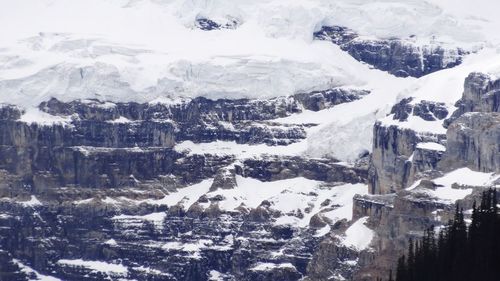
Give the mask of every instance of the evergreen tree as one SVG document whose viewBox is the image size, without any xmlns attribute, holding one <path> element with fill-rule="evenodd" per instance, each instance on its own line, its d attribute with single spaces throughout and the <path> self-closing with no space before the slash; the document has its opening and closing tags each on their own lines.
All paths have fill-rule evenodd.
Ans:
<svg viewBox="0 0 500 281">
<path fill-rule="evenodd" d="M 454 217 L 436 236 L 433 226 L 425 231 L 420 241 L 409 240 L 408 253 L 408 259 L 404 255 L 399 258 L 394 281 L 496 281 L 500 280 L 500 216 L 496 189 L 491 189 L 483 193 L 479 209 L 474 202 L 472 210 L 471 221 L 469 226 L 465 223 L 463 210 L 457 206 Z M 389 280 L 393 281 L 392 272 L 389 272 Z"/>
</svg>

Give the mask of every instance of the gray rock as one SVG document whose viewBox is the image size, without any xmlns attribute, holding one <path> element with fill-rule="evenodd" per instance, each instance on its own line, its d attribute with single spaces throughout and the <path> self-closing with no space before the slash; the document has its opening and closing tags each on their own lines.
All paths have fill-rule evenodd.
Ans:
<svg viewBox="0 0 500 281">
<path fill-rule="evenodd" d="M 346 27 L 338 26 L 323 26 L 320 30 L 314 33 L 314 38 L 320 40 L 327 40 L 339 45 L 341 49 L 347 52 L 353 57 L 358 60 L 369 64 L 380 70 L 387 71 L 395 76 L 404 77 L 410 76 L 415 77 L 420 77 L 436 71 L 456 66 L 460 64 L 466 52 L 459 48 L 453 49 L 446 49 L 440 46 L 417 46 L 411 43 L 411 40 L 406 40 L 393 38 L 389 39 L 371 40 L 362 39 L 353 31 Z"/>
<path fill-rule="evenodd" d="M 236 178 L 236 174 L 234 169 L 225 167 L 219 170 L 215 176 L 214 180 L 210 188 L 210 192 L 217 191 L 215 190 L 222 189 L 232 189 L 236 187 L 237 185 Z"/>
<path fill-rule="evenodd" d="M 449 127 L 447 133 L 447 151 L 438 167 L 446 171 L 460 167 L 468 167 L 474 170 L 486 172 L 496 172 L 500 171 L 500 113 L 466 113 L 452 123 Z"/>
<path fill-rule="evenodd" d="M 465 113 L 470 112 L 500 112 L 500 79 L 494 79 L 490 76 L 482 73 L 473 72 L 464 80 L 464 91 L 461 99 L 456 103 L 457 109 L 446 123 L 448 125 Z"/>
<path fill-rule="evenodd" d="M 422 169 L 426 169 L 426 165 L 436 165 L 432 157 L 439 158 L 433 154 L 431 154 L 431 159 L 423 158 L 428 155 L 420 151 L 416 170 L 412 170 L 412 162 L 409 158 L 414 154 L 417 144 L 421 142 L 435 142 L 440 143 L 445 139 L 445 135 L 421 134 L 417 134 L 414 130 L 402 128 L 393 125 L 389 126 L 385 126 L 381 123 L 377 122 L 374 127 L 374 136 L 371 166 L 369 171 L 368 180 L 370 193 L 375 194 L 385 194 L 395 192 L 405 188 L 414 181 L 413 175 Z"/>
</svg>

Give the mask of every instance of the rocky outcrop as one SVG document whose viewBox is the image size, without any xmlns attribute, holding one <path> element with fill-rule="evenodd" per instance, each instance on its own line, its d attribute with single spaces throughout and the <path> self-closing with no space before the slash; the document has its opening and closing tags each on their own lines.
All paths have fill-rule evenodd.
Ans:
<svg viewBox="0 0 500 281">
<path fill-rule="evenodd" d="M 484 113 L 476 112 L 474 113 L 466 113 L 452 123 L 449 127 L 447 133 L 447 150 L 443 160 L 440 164 L 440 168 L 444 170 L 448 170 L 460 167 L 468 167 L 474 170 L 486 172 L 496 172 L 500 171 L 500 113 Z"/>
<path fill-rule="evenodd" d="M 122 278 L 142 280 L 207 280 L 214 274 L 224 276 L 224 280 L 297 280 L 305 275 L 307 265 L 319 238 L 314 237 L 314 232 L 296 229 L 285 225 L 273 225 L 269 220 L 257 221 L 243 213 L 236 214 L 220 213 L 216 216 L 196 216 L 167 212 L 167 208 L 146 203 L 158 190 L 152 187 L 139 189 L 117 190 L 61 188 L 49 195 L 37 195 L 36 199 L 22 201 L 18 198 L 9 200 L 3 198 L 0 205 L 0 224 L 4 226 L 0 231 L 3 238 L 0 242 L 2 247 L 37 270 L 64 280 L 96 280 Z M 86 266 L 80 260 L 120 266 L 123 270 L 116 272 L 101 267 L 101 272 Z M 60 260 L 74 260 L 75 266 Z M 18 270 L 13 267 L 8 272 L 14 273 Z M 137 205 L 137 200 L 145 201 Z"/>
<path fill-rule="evenodd" d="M 369 93 L 368 91 L 360 90 L 353 91 L 340 88 L 336 88 L 323 91 L 315 91 L 308 93 L 301 93 L 293 95 L 293 98 L 297 100 L 305 109 L 313 111 L 317 111 L 325 109 L 343 103 L 354 101 Z"/>
<path fill-rule="evenodd" d="M 445 146 L 435 143 L 429 143 L 436 147 L 437 145 L 437 149 L 432 147 L 430 148 L 423 146 L 417 145 L 413 153 L 413 156 L 411 160 L 412 164 L 409 178 L 413 181 L 427 176 L 437 169 L 439 163 L 442 159 L 445 153 Z"/>
<path fill-rule="evenodd" d="M 240 155 L 213 152 L 199 153 L 175 148 L 182 141 L 202 142 L 227 141 L 245 144 L 286 145 L 306 138 L 306 128 L 315 124 L 280 124 L 271 120 L 308 110 L 317 111 L 360 98 L 368 92 L 339 89 L 331 89 L 266 100 L 212 100 L 200 98 L 163 104 L 113 103 L 95 100 L 64 102 L 52 99 L 39 105 L 40 115 L 49 119 L 26 122 L 23 109 L 6 105 L 0 108 L 0 235 L 0 248 L 6 251 L 0 258 L 5 261 L 2 273 L 14 280 L 25 280 L 25 276 L 15 264 L 14 257 L 42 274 L 54 276 L 63 280 L 212 280 L 297 280 L 305 276 L 307 266 L 319 242 L 315 228 L 293 226 L 285 220 L 297 221 L 324 211 L 331 211 L 341 207 L 332 201 L 325 202 L 316 210 L 311 207 L 281 211 L 273 195 L 260 203 L 233 192 L 238 188 L 250 189 L 254 186 L 238 186 L 238 178 L 253 177 L 248 182 L 258 185 L 270 181 L 300 177 L 324 182 L 318 189 L 329 191 L 342 182 L 358 183 L 366 181 L 366 168 L 341 165 L 335 159 L 311 159 L 304 157 L 282 157 L 263 155 L 243 160 Z M 296 193 L 298 197 L 321 198 L 312 191 L 308 194 Z M 325 220 L 323 228 L 333 224 L 332 220 Z M 292 192 L 284 187 L 283 192 Z"/>
<path fill-rule="evenodd" d="M 235 170 L 235 169 L 224 167 L 219 170 L 215 176 L 215 177 L 210 189 L 211 192 L 215 191 L 220 188 L 221 189 L 232 189 L 236 186 L 237 186 L 235 175 L 236 175 Z"/>
<path fill-rule="evenodd" d="M 394 120 L 403 121 L 408 121 L 409 116 L 416 116 L 426 121 L 431 121 L 442 120 L 446 118 L 449 113 L 444 103 L 440 103 L 436 102 L 423 100 L 418 102 L 413 102 L 414 99 L 412 97 L 403 99 L 398 103 L 392 107 L 390 114 L 394 114 L 393 117 Z"/>
<path fill-rule="evenodd" d="M 25 272 L 23 272 L 19 265 L 15 263 L 12 256 L 6 251 L 0 249 L 0 280 L 23 281 L 28 280 L 29 277 L 33 278 L 35 276 L 30 276 Z"/>
<path fill-rule="evenodd" d="M 360 98 L 368 92 L 345 90 L 339 88 L 265 100 L 213 100 L 199 98 L 164 104 L 113 103 L 94 100 L 64 102 L 54 99 L 41 103 L 39 108 L 54 118 L 61 117 L 60 121 L 50 124 L 27 123 L 22 121 L 23 110 L 15 106 L 4 105 L 0 110 L 0 168 L 22 176 L 34 188 L 73 185 L 99 188 L 104 187 L 109 188 L 129 185 L 131 177 L 139 181 L 158 181 L 158 177 L 174 173 L 185 183 L 196 182 L 208 176 L 213 176 L 217 170 L 235 160 L 230 157 L 188 156 L 172 149 L 176 143 L 183 141 L 206 142 L 221 140 L 249 144 L 286 145 L 306 138 L 305 128 L 310 124 L 289 125 L 273 123 L 269 120 L 300 112 L 304 109 L 319 110 Z"/>
<path fill-rule="evenodd" d="M 447 151 L 439 168 L 446 170 L 465 166 L 478 171 L 496 172 L 500 170 L 500 157 L 498 144 L 500 140 L 499 130 L 500 118 L 499 114 L 500 110 L 500 79 L 496 79 L 486 74 L 474 72 L 465 79 L 463 97 L 455 104 L 458 108 L 446 122 L 448 126 L 447 137 Z"/>
<path fill-rule="evenodd" d="M 484 73 L 473 72 L 464 80 L 464 91 L 461 99 L 456 103 L 457 109 L 450 118 L 445 120 L 445 125 L 448 128 L 447 135 L 448 142 L 447 147 L 447 152 L 439 168 L 446 170 L 466 166 L 472 169 L 480 171 L 499 171 L 497 151 L 494 144 L 498 142 L 497 130 L 498 116 L 500 100 L 500 80 Z"/>
<path fill-rule="evenodd" d="M 437 210 L 447 210 L 452 213 L 453 207 L 436 202 L 430 198 L 405 191 L 400 191 L 395 195 L 373 196 L 366 196 L 363 198 L 358 198 L 354 208 L 364 213 L 366 212 L 371 213 L 374 217 L 370 217 L 374 224 L 377 235 L 372 244 L 376 253 L 371 256 L 364 256 L 361 261 L 364 265 L 355 274 L 354 280 L 376 280 L 377 277 L 382 277 L 387 276 L 387 272 L 395 266 L 399 255 L 407 249 L 408 241 L 411 238 L 420 237 L 424 230 L 433 225 L 437 225 L 441 223 L 436 214 Z"/>
<path fill-rule="evenodd" d="M 473 72 L 464 80 L 464 91 L 461 99 L 455 104 L 458 108 L 446 122 L 445 124 L 448 125 L 465 113 L 470 112 L 500 112 L 500 79 L 497 79 L 489 75 L 483 73 Z"/>
<path fill-rule="evenodd" d="M 305 280 L 312 281 L 342 280 L 351 279 L 352 277 L 353 267 L 356 267 L 358 262 L 359 254 L 356 250 L 343 246 L 335 236 L 329 236 L 322 241 L 318 248 L 308 268 L 308 278 Z"/>
<path fill-rule="evenodd" d="M 236 166 L 236 173 L 248 177 L 256 178 L 265 181 L 271 181 L 299 177 L 303 177 L 309 179 L 327 182 L 336 182 L 359 183 L 365 181 L 367 174 L 366 170 L 358 168 L 353 168 L 324 159 L 308 159 L 300 157 L 288 157 L 270 157 L 259 159 L 248 159 L 244 161 L 242 166 Z"/>
<path fill-rule="evenodd" d="M 202 17 L 198 17 L 195 22 L 195 26 L 199 29 L 206 31 L 225 29 L 235 29 L 239 26 L 240 22 L 236 19 L 235 18 L 227 19 L 227 21 L 223 23 L 219 23 L 212 20 L 208 18 Z"/>
<path fill-rule="evenodd" d="M 411 118 L 417 118 L 428 122 L 444 120 L 449 114 L 446 106 L 442 103 L 433 102 L 424 100 L 416 102 L 411 97 L 403 99 L 392 107 L 389 117 L 396 121 L 389 124 L 381 122 L 377 122 L 374 127 L 373 140 L 373 148 L 370 165 L 369 177 L 370 192 L 373 194 L 385 194 L 392 193 L 405 188 L 412 184 L 419 176 L 420 173 L 436 168 L 437 164 L 440 160 L 443 154 L 444 148 L 443 144 L 446 142 L 446 135 L 442 134 L 416 132 L 416 131 L 410 128 L 405 128 L 404 124 Z M 435 144 L 430 148 L 419 145 L 419 144 L 428 143 Z"/>
<path fill-rule="evenodd" d="M 394 189 L 386 195 L 368 195 L 354 197 L 354 218 L 369 216 L 371 221 L 376 227 L 377 238 L 373 244 L 377 253 L 374 259 L 354 273 L 354 280 L 374 280 L 378 277 L 387 276 L 387 271 L 397 265 L 395 258 L 406 250 L 409 238 L 419 238 L 423 230 L 431 226 L 445 224 L 453 215 L 453 202 L 436 197 L 434 190 L 442 187 L 433 182 L 433 178 L 441 177 L 446 172 L 464 167 L 477 171 L 498 173 L 500 169 L 498 164 L 500 159 L 499 149 L 500 135 L 498 131 L 500 119 L 497 106 L 498 83 L 488 75 L 473 73 L 466 78 L 464 96 L 457 104 L 458 110 L 453 113 L 450 119 L 444 120 L 448 113 L 442 104 L 424 102 L 414 103 L 411 98 L 403 100 L 394 107 L 391 113 L 396 121 L 405 122 L 413 115 L 428 121 L 443 120 L 448 127 L 446 136 L 439 135 L 429 138 L 420 136 L 410 130 L 403 134 L 406 129 L 395 126 L 384 126 L 376 123 L 375 129 L 371 171 L 369 176 L 370 186 L 391 187 L 399 185 L 400 189 Z M 466 210 L 472 208 L 472 202 L 477 201 L 481 193 L 488 186 L 461 186 L 454 184 L 453 189 L 470 188 L 473 193 L 456 202 Z M 413 185 L 412 190 L 400 190 L 418 179 L 422 179 Z M 374 193 L 383 193 L 374 188 L 370 190 Z M 380 142 L 385 139 L 388 143 Z"/>
<path fill-rule="evenodd" d="M 353 207 L 353 220 L 368 216 L 373 226 L 380 226 L 381 222 L 384 217 L 387 217 L 392 210 L 394 206 L 394 201 L 397 194 L 393 194 L 379 195 L 356 195 L 353 199 L 354 202 Z"/>
<path fill-rule="evenodd" d="M 422 159 L 428 155 L 421 151 L 417 152 L 418 158 L 417 170 L 412 172 L 412 160 L 415 156 L 415 152 L 418 143 L 427 142 L 431 142 L 440 143 L 445 139 L 445 135 L 439 135 L 418 133 L 412 130 L 399 127 L 395 125 L 385 126 L 382 122 L 377 122 L 374 127 L 374 136 L 372 158 L 369 174 L 369 185 L 371 194 L 383 194 L 392 193 L 405 188 L 414 181 L 413 175 L 418 171 L 424 171 L 428 166 L 436 165 L 434 158 L 440 157 L 436 155 L 429 155 L 432 159 Z"/>
<path fill-rule="evenodd" d="M 412 42 L 411 38 L 406 40 L 400 39 L 381 39 L 377 40 L 369 39 L 364 39 L 351 30 L 346 27 L 338 26 L 323 26 L 320 30 L 314 33 L 314 38 L 320 40 L 327 40 L 339 45 L 341 49 L 347 52 L 356 59 L 371 65 L 376 68 L 400 77 L 408 77 L 406 76 L 419 77 L 440 70 L 453 67 L 460 64 L 466 52 L 459 48 L 450 49 L 437 45 L 430 45 L 418 46 Z"/>
<path fill-rule="evenodd" d="M 180 100 L 167 103 L 113 103 L 95 100 L 79 100 L 66 103 L 55 99 L 40 104 L 40 109 L 50 114 L 66 116 L 74 114 L 83 119 L 110 121 L 123 117 L 131 121 L 150 120 L 170 120 L 176 123 L 204 121 L 208 123 L 218 121 L 233 123 L 240 121 L 260 121 L 289 116 L 290 114 L 302 112 L 303 108 L 316 111 L 339 104 L 354 101 L 370 93 L 368 91 L 338 88 L 306 93 L 300 93 L 287 97 L 279 97 L 266 100 L 232 99 L 223 99 L 213 100 L 201 97 Z"/>
<path fill-rule="evenodd" d="M 21 116 L 24 113 L 22 109 L 16 106 L 6 104 L 2 104 L 1 106 L 0 104 L 0 120 L 4 121 L 5 120 L 18 120 Z"/>
</svg>

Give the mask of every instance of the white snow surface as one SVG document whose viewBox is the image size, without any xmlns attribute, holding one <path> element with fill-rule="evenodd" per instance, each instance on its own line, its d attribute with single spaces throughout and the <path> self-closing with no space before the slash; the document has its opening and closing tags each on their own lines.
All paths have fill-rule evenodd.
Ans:
<svg viewBox="0 0 500 281">
<path fill-rule="evenodd" d="M 162 205 L 166 205 L 170 207 L 178 204 L 183 207 L 187 210 L 191 205 L 197 201 L 199 197 L 208 192 L 213 182 L 213 179 L 208 179 L 196 184 L 178 189 L 177 192 L 173 192 L 165 196 L 164 198 L 156 200 L 148 200 L 144 201 L 151 204 Z"/>
<path fill-rule="evenodd" d="M 152 222 L 154 226 L 160 229 L 162 229 L 164 220 L 167 215 L 166 212 L 154 212 L 156 213 L 152 213 L 145 215 L 125 215 L 123 214 L 112 217 L 113 221 L 127 225 L 131 226 L 136 225 L 140 225 L 144 221 L 148 221 Z"/>
<path fill-rule="evenodd" d="M 416 147 L 417 148 L 429 150 L 442 151 L 446 151 L 446 147 L 443 145 L 438 143 L 432 142 L 421 142 L 423 143 L 418 143 Z"/>
<path fill-rule="evenodd" d="M 284 224 L 299 227 L 307 227 L 313 215 L 319 214 L 333 224 L 342 219 L 352 220 L 353 198 L 355 194 L 368 194 L 368 187 L 364 184 L 342 184 L 338 185 L 326 184 L 319 181 L 311 180 L 302 177 L 266 182 L 251 178 L 247 178 L 237 175 L 236 180 L 237 186 L 232 189 L 219 189 L 209 192 L 214 179 L 208 179 L 196 184 L 182 188 L 168 194 L 163 198 L 155 200 L 149 200 L 129 201 L 137 204 L 144 203 L 169 206 L 180 205 L 186 210 L 196 203 L 203 208 L 209 208 L 211 203 L 203 203 L 197 202 L 200 197 L 205 196 L 209 199 L 219 197 L 215 202 L 221 210 L 234 211 L 240 207 L 247 208 L 256 208 L 265 200 L 271 204 L 270 208 L 280 212 L 281 216 L 275 219 L 275 224 Z M 143 216 L 120 215 L 113 217 L 115 221 L 128 224 L 142 223 L 145 219 L 151 221 L 160 228 L 166 213 L 153 213 Z M 320 237 L 324 235 L 329 231 L 325 229 L 317 233 Z M 323 204 L 326 200 L 330 200 L 330 204 Z"/>
<path fill-rule="evenodd" d="M 474 171 L 468 168 L 459 168 L 440 177 L 432 180 L 435 184 L 440 185 L 434 190 L 430 190 L 426 189 L 422 191 L 434 197 L 435 197 L 444 202 L 453 204 L 458 200 L 463 199 L 468 195 L 469 195 L 473 192 L 473 188 L 452 188 L 453 184 L 472 186 L 491 186 L 500 178 L 500 174 L 491 173 L 487 173 Z M 421 183 L 420 179 L 407 189 L 409 190 L 413 190 Z M 416 191 L 421 193 L 421 190 Z"/>
<path fill-rule="evenodd" d="M 341 240 L 344 245 L 351 247 L 359 251 L 364 250 L 368 248 L 374 236 L 374 232 L 365 225 L 369 217 L 362 217 L 355 222 L 346 230 L 345 235 Z"/>
<path fill-rule="evenodd" d="M 227 141 L 216 141 L 208 143 L 194 143 L 191 141 L 184 141 L 175 145 L 174 149 L 179 152 L 186 151 L 192 154 L 206 154 L 229 155 L 233 155 L 240 159 L 251 158 L 260 156 L 264 154 L 275 155 L 282 155 L 293 156 L 302 154 L 307 148 L 307 143 L 305 140 L 285 146 L 271 146 L 264 144 L 248 145 L 250 144 L 237 144 L 234 140 L 233 142 Z"/>
<path fill-rule="evenodd" d="M 122 276 L 126 275 L 128 272 L 128 268 L 120 264 L 115 264 L 99 261 L 93 261 L 78 259 L 68 260 L 70 259 L 60 259 L 57 263 L 64 265 L 75 266 L 79 266 L 87 268 L 94 271 L 107 273 L 108 274 Z"/>
<path fill-rule="evenodd" d="M 300 152 L 316 157 L 329 156 L 351 162 L 362 152 L 371 149 L 371 137 L 373 122 L 387 115 L 392 104 L 403 97 L 412 96 L 421 99 L 443 101 L 452 110 L 463 89 L 463 80 L 472 70 L 500 74 L 499 33 L 500 20 L 496 13 L 500 8 L 500 1 L 478 0 L 473 2 L 446 0 L 311 0 L 288 1 L 280 0 L 233 1 L 211 0 L 74 0 L 70 2 L 62 0 L 0 0 L 0 25 L 10 27 L 0 29 L 0 103 L 17 104 L 28 109 L 22 120 L 44 124 L 67 123 L 70 117 L 52 118 L 32 109 L 42 101 L 55 97 L 64 101 L 95 98 L 111 101 L 160 102 L 175 102 L 185 97 L 204 96 L 212 98 L 265 98 L 341 86 L 371 90 L 371 94 L 358 101 L 317 112 L 307 112 L 276 121 L 321 124 L 308 130 L 308 138 L 301 145 Z M 421 79 L 398 78 L 358 62 L 330 42 L 312 41 L 312 33 L 322 25 L 347 25 L 365 38 L 408 38 L 416 44 L 458 46 L 469 50 L 483 48 L 478 54 L 469 56 L 461 66 L 429 75 Z M 234 30 L 201 31 L 195 28 L 195 19 L 206 17 L 222 23 L 235 19 L 241 24 Z M 443 132 L 439 122 L 429 124 L 411 120 L 406 125 L 428 132 Z M 128 122 L 124 118 L 114 122 Z"/>
<path fill-rule="evenodd" d="M 274 263 L 269 263 L 265 262 L 267 263 L 259 263 L 257 264 L 249 270 L 256 271 L 268 271 L 272 270 L 276 268 L 295 268 L 295 266 L 290 263 L 282 263 L 278 264 Z"/>
<path fill-rule="evenodd" d="M 32 195 L 31 194 L 30 200 L 26 201 L 19 201 L 17 202 L 25 207 L 34 207 L 43 205 L 38 199 L 36 196 Z"/>
<path fill-rule="evenodd" d="M 210 270 L 208 274 L 208 280 L 211 281 L 222 281 L 226 280 L 225 279 L 223 279 L 228 277 L 227 275 L 215 270 Z"/>
<path fill-rule="evenodd" d="M 52 276 L 40 274 L 39 272 L 28 266 L 24 264 L 20 261 L 16 259 L 13 259 L 13 262 L 19 266 L 21 271 L 27 274 L 29 274 L 29 276 L 34 275 L 36 279 L 33 279 L 30 277 L 29 281 L 63 281 L 60 279 Z"/>
</svg>

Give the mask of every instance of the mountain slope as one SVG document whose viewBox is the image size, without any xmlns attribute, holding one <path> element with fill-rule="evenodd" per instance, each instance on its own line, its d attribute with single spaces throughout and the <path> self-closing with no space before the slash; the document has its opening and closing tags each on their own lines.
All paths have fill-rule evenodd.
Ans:
<svg viewBox="0 0 500 281">
<path fill-rule="evenodd" d="M 0 26 L 0 33 L 0 272 L 12 280 L 44 278 L 67 280 L 346 280 L 372 280 L 386 275 L 410 237 L 419 237 L 424 228 L 443 225 L 452 214 L 455 201 L 469 208 L 483 188 L 497 186 L 500 158 L 497 148 L 500 63 L 500 21 L 494 12 L 500 5 L 488 0 L 466 3 L 444 0 L 305 0 L 297 1 L 269 0 L 246 1 L 192 0 L 82 0 L 0 1 Z"/>
</svg>

